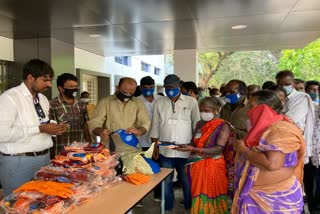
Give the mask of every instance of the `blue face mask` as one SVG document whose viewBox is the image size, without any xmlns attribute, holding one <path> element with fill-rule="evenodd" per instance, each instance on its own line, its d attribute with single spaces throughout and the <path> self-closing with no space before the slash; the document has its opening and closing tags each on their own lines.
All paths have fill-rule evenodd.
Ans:
<svg viewBox="0 0 320 214">
<path fill-rule="evenodd" d="M 232 104 L 236 104 L 240 99 L 241 97 L 240 93 L 233 93 L 235 94 L 226 95 L 225 98 L 226 102 L 232 105 Z"/>
<path fill-rule="evenodd" d="M 137 147 L 139 143 L 139 141 L 135 134 L 131 134 L 125 133 L 127 132 L 123 129 L 118 129 L 120 130 L 116 130 L 115 133 L 117 133 L 120 137 L 122 141 L 126 144 L 131 146 L 137 148 Z"/>
<path fill-rule="evenodd" d="M 175 88 L 166 88 L 165 91 L 166 95 L 170 98 L 174 98 L 178 96 L 180 92 L 180 91 L 179 87 Z"/>
<path fill-rule="evenodd" d="M 294 86 L 291 85 L 287 86 L 283 86 L 283 87 L 286 91 L 288 96 L 291 92 L 292 92 L 294 88 L 292 87 Z"/>
<path fill-rule="evenodd" d="M 154 88 L 148 88 L 150 89 L 144 88 L 140 91 L 142 91 L 143 96 L 148 97 L 152 96 L 154 93 Z"/>
<path fill-rule="evenodd" d="M 310 93 L 308 93 L 312 100 L 318 102 L 319 102 L 319 97 L 318 93 L 312 92 Z"/>
</svg>

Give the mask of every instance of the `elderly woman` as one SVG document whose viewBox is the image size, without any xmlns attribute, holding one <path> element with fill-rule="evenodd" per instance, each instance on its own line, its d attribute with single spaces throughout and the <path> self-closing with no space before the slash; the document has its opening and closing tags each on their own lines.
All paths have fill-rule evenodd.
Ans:
<svg viewBox="0 0 320 214">
<path fill-rule="evenodd" d="M 269 90 L 263 90 L 253 94 L 248 103 L 250 108 L 248 112 L 250 123 L 250 129 L 247 135 L 243 141 L 237 141 L 234 145 L 237 155 L 235 163 L 236 172 L 235 183 L 235 195 L 232 207 L 232 213 L 236 214 L 243 213 L 301 213 L 303 209 L 303 198 L 301 185 L 305 150 L 305 145 L 301 131 L 287 118 L 280 114 L 283 106 L 276 92 Z"/>
<path fill-rule="evenodd" d="M 193 141 L 190 145 L 181 145 L 176 149 L 180 151 L 192 151 L 191 156 L 186 166 L 186 169 L 191 186 L 192 204 L 191 213 L 227 213 L 228 211 L 227 200 L 228 182 L 226 165 L 231 166 L 233 162 L 233 152 L 227 148 L 230 144 L 229 143 L 232 136 L 234 140 L 235 135 L 228 123 L 221 119 L 217 118 L 221 105 L 219 101 L 216 97 L 207 97 L 202 99 L 199 104 L 201 119 L 198 123 L 194 132 Z"/>
</svg>

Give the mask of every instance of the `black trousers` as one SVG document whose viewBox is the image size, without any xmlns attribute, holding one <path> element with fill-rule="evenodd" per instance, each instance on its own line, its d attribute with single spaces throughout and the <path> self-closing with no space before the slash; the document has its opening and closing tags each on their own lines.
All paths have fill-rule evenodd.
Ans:
<svg viewBox="0 0 320 214">
<path fill-rule="evenodd" d="M 310 161 L 308 164 L 304 165 L 304 179 L 303 179 L 305 190 L 304 188 L 307 197 L 307 201 L 309 210 L 311 212 L 318 208 L 320 208 L 320 168 L 316 168 Z"/>
</svg>

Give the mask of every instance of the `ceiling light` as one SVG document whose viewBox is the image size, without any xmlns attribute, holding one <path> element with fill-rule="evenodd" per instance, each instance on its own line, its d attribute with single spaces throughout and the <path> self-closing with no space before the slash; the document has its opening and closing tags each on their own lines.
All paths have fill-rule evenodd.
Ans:
<svg viewBox="0 0 320 214">
<path fill-rule="evenodd" d="M 102 36 L 99 34 L 90 34 L 89 37 L 93 38 L 97 38 Z"/>
<path fill-rule="evenodd" d="M 247 28 L 247 25 L 236 25 L 231 27 L 233 28 L 231 29 L 238 30 Z"/>
</svg>

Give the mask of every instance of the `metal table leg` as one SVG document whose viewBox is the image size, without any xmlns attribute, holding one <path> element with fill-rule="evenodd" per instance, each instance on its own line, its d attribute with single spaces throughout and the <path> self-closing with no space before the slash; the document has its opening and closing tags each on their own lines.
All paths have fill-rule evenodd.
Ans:
<svg viewBox="0 0 320 214">
<path fill-rule="evenodd" d="M 161 214 L 165 214 L 165 181 L 164 179 L 161 183 Z"/>
</svg>

